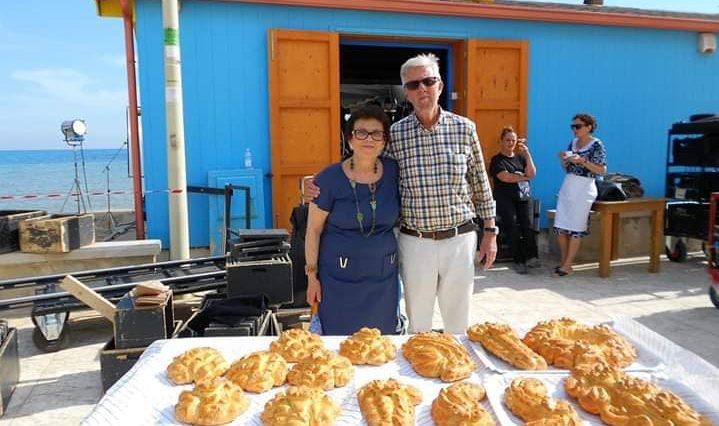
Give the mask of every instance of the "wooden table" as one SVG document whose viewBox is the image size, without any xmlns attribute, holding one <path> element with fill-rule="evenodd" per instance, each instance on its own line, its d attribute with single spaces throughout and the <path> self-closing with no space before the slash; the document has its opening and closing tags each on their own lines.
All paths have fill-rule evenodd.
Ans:
<svg viewBox="0 0 719 426">
<path fill-rule="evenodd" d="M 663 241 L 665 198 L 637 198 L 624 201 L 599 201 L 594 203 L 592 209 L 600 213 L 600 220 L 601 232 L 599 252 L 599 276 L 605 278 L 610 276 L 610 261 L 618 258 L 619 213 L 626 212 L 650 210 L 652 214 L 651 219 L 651 236 L 649 246 L 650 261 L 649 266 L 649 272 L 660 272 L 660 255 L 664 245 Z"/>
</svg>

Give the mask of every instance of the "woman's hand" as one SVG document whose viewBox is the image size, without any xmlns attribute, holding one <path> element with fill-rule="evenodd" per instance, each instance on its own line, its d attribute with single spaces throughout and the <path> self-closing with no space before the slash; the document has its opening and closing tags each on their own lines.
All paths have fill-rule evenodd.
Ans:
<svg viewBox="0 0 719 426">
<path fill-rule="evenodd" d="M 321 286 L 318 278 L 316 274 L 309 274 L 308 277 L 308 284 L 306 298 L 307 303 L 311 306 L 316 303 L 318 304 L 321 303 Z"/>
<path fill-rule="evenodd" d="M 582 157 L 579 155 L 574 155 L 568 159 L 568 161 L 574 164 L 583 165 L 585 165 L 587 161 Z"/>
<path fill-rule="evenodd" d="M 526 157 L 530 154 L 527 145 L 523 142 L 518 142 L 515 148 L 515 150 L 518 154 L 523 156 Z"/>
</svg>

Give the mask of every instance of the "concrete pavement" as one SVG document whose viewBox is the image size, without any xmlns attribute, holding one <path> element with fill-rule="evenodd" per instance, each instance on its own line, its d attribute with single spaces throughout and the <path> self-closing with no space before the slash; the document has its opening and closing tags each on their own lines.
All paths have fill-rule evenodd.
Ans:
<svg viewBox="0 0 719 426">
<path fill-rule="evenodd" d="M 505 264 L 500 264 L 488 272 L 477 270 L 472 316 L 473 322 L 502 320 L 514 324 L 523 324 L 564 316 L 584 321 L 602 321 L 617 315 L 628 316 L 702 357 L 715 366 L 719 366 L 719 310 L 712 305 L 707 294 L 709 278 L 703 256 L 692 256 L 684 263 L 672 263 L 663 258 L 661 274 L 647 274 L 648 258 L 627 259 L 613 263 L 611 278 L 603 279 L 597 277 L 597 264 L 582 265 L 572 277 L 553 278 L 549 272 L 554 265 L 546 261 L 544 267 L 532 270 L 529 275 L 519 275 Z M 100 377 L 99 351 L 113 333 L 109 322 L 88 312 L 78 315 L 73 313 L 70 323 L 71 343 L 69 348 L 55 353 L 41 353 L 32 343 L 32 324 L 26 313 L 9 318 L 11 325 L 20 329 L 21 379 L 6 413 L 0 420 L 0 426 L 72 425 L 80 423 L 102 396 Z M 437 328 L 442 327 L 439 312 L 435 308 L 434 321 Z"/>
</svg>

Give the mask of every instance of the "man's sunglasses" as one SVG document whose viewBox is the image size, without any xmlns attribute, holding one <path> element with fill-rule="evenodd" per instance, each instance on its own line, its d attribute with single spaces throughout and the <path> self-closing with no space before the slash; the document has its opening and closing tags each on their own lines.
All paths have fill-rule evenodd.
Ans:
<svg viewBox="0 0 719 426">
<path fill-rule="evenodd" d="M 576 130 L 580 129 L 586 126 L 585 124 L 571 124 L 570 127 L 571 129 Z"/>
<path fill-rule="evenodd" d="M 385 132 L 380 130 L 370 132 L 364 129 L 356 129 L 352 131 L 352 135 L 359 140 L 367 140 L 370 136 L 373 141 L 377 141 L 377 142 L 385 140 Z"/>
<path fill-rule="evenodd" d="M 409 81 L 404 83 L 404 87 L 409 90 L 418 90 L 420 83 L 427 87 L 432 86 L 442 80 L 438 77 L 427 77 L 420 80 Z"/>
</svg>

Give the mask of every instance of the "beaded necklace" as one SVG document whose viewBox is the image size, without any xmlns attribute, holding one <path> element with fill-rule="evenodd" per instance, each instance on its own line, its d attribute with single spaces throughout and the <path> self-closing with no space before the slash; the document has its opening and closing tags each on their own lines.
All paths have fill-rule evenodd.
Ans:
<svg viewBox="0 0 719 426">
<path fill-rule="evenodd" d="M 357 182 L 350 177 L 349 182 L 353 192 L 356 210 L 356 219 L 359 225 L 361 234 L 364 237 L 368 237 L 374 233 L 376 225 L 376 209 L 377 205 L 376 196 L 376 182 L 370 183 L 367 185 L 370 193 L 370 198 L 369 203 L 372 211 L 371 226 L 369 232 L 365 234 L 364 225 L 364 214 L 361 212 L 359 204 L 359 199 L 356 188 Z M 354 159 L 350 158 L 349 166 L 351 171 L 354 171 Z M 373 170 L 375 174 L 377 173 L 379 160 L 377 160 Z"/>
</svg>

